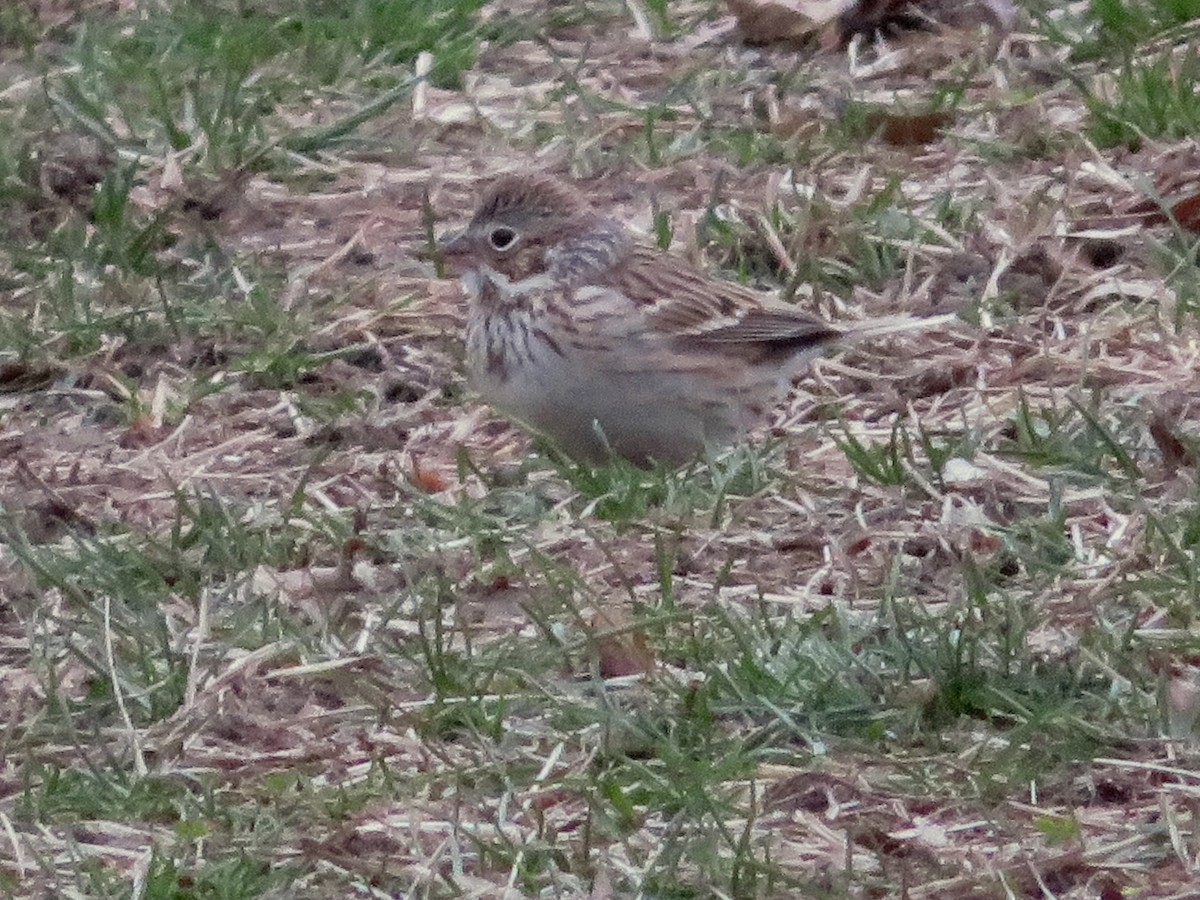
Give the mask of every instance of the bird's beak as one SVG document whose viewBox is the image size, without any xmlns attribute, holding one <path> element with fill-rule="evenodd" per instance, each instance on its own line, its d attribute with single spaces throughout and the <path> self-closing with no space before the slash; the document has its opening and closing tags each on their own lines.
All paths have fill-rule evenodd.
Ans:
<svg viewBox="0 0 1200 900">
<path fill-rule="evenodd" d="M 459 274 L 465 266 L 465 259 L 470 255 L 470 243 L 466 235 L 466 229 L 446 233 L 436 244 L 440 255 L 452 272 Z"/>
</svg>

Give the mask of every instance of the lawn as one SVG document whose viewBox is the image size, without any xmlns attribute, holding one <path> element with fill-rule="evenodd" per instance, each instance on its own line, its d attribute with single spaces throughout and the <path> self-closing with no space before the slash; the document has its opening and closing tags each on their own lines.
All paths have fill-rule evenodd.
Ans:
<svg viewBox="0 0 1200 900">
<path fill-rule="evenodd" d="M 1200 399 L 1200 1 L 1021 2 L 1010 30 L 903 21 L 763 45 L 746 41 L 723 0 L 81 0 L 20 0 L 0 8 L 0 896 L 117 898 L 424 897 L 1185 898 L 1200 884 Z M 841 323 L 868 316 L 957 314 L 954 324 L 862 344 L 822 359 L 751 442 L 677 469 L 579 465 L 540 445 L 477 402 L 462 371 L 464 301 L 437 258 L 436 237 L 465 223 L 487 174 L 525 167 L 565 176 L 660 246 Z"/>
</svg>

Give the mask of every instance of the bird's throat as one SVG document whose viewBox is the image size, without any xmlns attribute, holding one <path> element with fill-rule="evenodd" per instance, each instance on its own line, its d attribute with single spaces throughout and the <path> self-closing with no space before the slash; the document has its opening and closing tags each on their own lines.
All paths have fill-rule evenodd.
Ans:
<svg viewBox="0 0 1200 900">
<path fill-rule="evenodd" d="M 542 292 L 554 287 L 554 281 L 548 273 L 541 272 L 518 279 L 514 279 L 485 265 L 464 273 L 460 280 L 460 284 L 465 293 L 481 307 L 492 310 L 508 308 L 527 309 L 533 305 L 533 299 Z"/>
</svg>

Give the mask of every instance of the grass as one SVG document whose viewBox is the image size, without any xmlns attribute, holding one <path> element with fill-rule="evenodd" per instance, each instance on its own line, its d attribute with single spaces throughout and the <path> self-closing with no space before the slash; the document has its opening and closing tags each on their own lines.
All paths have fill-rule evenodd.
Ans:
<svg viewBox="0 0 1200 900">
<path fill-rule="evenodd" d="M 1178 59 L 1167 57 L 1149 61 L 1130 62 L 1116 78 L 1112 100 L 1093 98 L 1089 105 L 1092 116 L 1091 136 L 1097 145 L 1105 148 L 1123 145 L 1135 148 L 1146 140 L 1173 140 L 1200 135 L 1200 102 L 1194 89 L 1200 65 L 1194 52 L 1189 52 Z"/>
<path fill-rule="evenodd" d="M 1096 2 L 1035 10 L 1018 53 L 884 72 L 878 80 L 952 116 L 927 144 L 891 145 L 864 117 L 880 100 L 830 75 L 808 51 L 748 50 L 732 36 L 694 41 L 724 10 L 701 0 L 635 3 L 659 44 L 644 47 L 628 3 L 604 0 L 551 9 L 479 2 L 232 3 L 194 0 L 124 10 L 85 3 L 63 20 L 34 2 L 1 11 L 0 172 L 0 600 L 0 892 L 16 896 L 266 897 L 518 895 L 700 897 L 1186 896 L 1196 878 L 1191 804 L 1200 509 L 1193 483 L 1195 240 L 1180 221 L 1120 232 L 1117 261 L 1093 268 L 1062 235 L 1111 227 L 1090 217 L 1138 203 L 1079 163 L 1083 150 L 1149 186 L 1193 134 L 1194 4 Z M 994 322 L 864 344 L 823 361 L 756 441 L 675 469 L 580 465 L 534 445 L 475 405 L 460 373 L 460 303 L 426 255 L 432 237 L 466 218 L 476 175 L 526 159 L 576 177 L 659 244 L 838 320 L 904 311 L 991 310 Z M 1057 263 L 1054 278 L 1028 266 L 1032 245 Z M 777 129 L 780 115 L 815 116 L 810 128 Z M 434 54 L 427 82 L 415 74 L 421 52 Z"/>
<path fill-rule="evenodd" d="M 228 199 L 253 173 L 270 172 L 286 179 L 301 173 L 289 146 L 314 154 L 341 139 L 339 106 L 360 126 L 388 107 L 378 101 L 381 90 L 395 102 L 413 90 L 412 64 L 418 52 L 440 45 L 430 82 L 452 86 L 474 57 L 477 3 L 393 3 L 370 0 L 349 4 L 307 3 L 285 15 L 268 8 L 238 11 L 235 5 L 194 0 L 121 23 L 85 9 L 62 51 L 63 65 L 46 81 L 46 90 L 13 112 L 30 138 L 9 137 L 0 148 L 3 195 L 16 206 L 6 243 L 7 275 L 18 302 L 5 307 L 0 332 L 21 354 L 87 355 L 106 339 L 150 343 L 195 337 L 226 339 L 228 326 L 277 330 L 283 323 L 260 320 L 281 314 L 271 288 L 250 280 L 263 261 L 226 256 L 213 232 L 227 213 Z M 277 114 L 286 105 L 326 103 L 339 118 L 318 128 L 289 127 Z M 222 303 L 236 293 L 246 293 L 249 303 Z"/>
<path fill-rule="evenodd" d="M 1181 41 L 1200 16 L 1200 5 L 1192 0 L 1090 0 L 1085 4 L 1076 4 L 1066 8 L 1037 4 L 1033 10 L 1048 38 L 1071 48 L 1072 59 L 1083 62 L 1106 60 L 1129 54 L 1137 47 L 1162 37 Z"/>
</svg>

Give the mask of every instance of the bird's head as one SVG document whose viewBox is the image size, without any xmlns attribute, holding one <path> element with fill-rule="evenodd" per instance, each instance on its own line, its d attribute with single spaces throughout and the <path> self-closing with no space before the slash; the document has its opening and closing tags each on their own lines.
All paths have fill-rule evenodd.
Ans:
<svg viewBox="0 0 1200 900">
<path fill-rule="evenodd" d="M 461 273 L 489 268 L 515 282 L 545 272 L 548 267 L 547 253 L 579 236 L 592 226 L 596 217 L 584 197 L 572 187 L 551 176 L 539 172 L 501 175 L 487 188 L 473 217 L 465 229 L 443 238 L 439 246 L 452 272 Z"/>
</svg>

